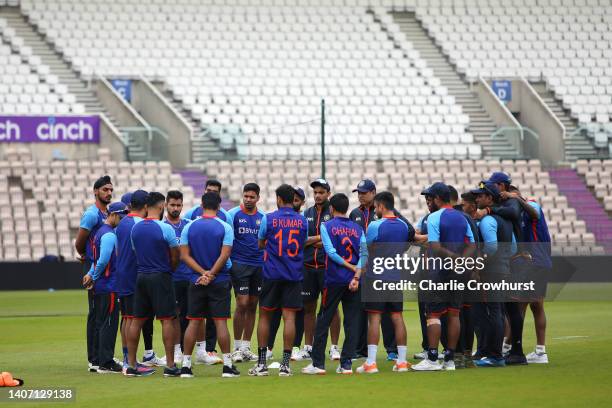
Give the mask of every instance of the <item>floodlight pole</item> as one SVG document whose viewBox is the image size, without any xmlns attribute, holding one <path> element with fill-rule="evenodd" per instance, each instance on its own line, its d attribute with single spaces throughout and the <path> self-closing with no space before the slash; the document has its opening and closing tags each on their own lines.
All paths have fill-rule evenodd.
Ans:
<svg viewBox="0 0 612 408">
<path fill-rule="evenodd" d="M 325 101 L 323 98 L 321 101 L 321 177 L 325 179 L 326 172 L 326 168 L 325 145 Z"/>
</svg>

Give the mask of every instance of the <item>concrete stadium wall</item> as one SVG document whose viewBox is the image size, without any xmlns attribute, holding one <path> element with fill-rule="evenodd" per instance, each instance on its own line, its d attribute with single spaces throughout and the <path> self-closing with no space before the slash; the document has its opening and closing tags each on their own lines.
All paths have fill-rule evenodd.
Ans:
<svg viewBox="0 0 612 408">
<path fill-rule="evenodd" d="M 168 135 L 167 147 L 168 153 L 168 159 L 171 163 L 173 167 L 184 168 L 191 160 L 191 138 L 193 134 L 193 128 L 174 108 L 159 91 L 159 90 L 143 77 L 132 82 L 132 104 L 139 113 L 147 120 L 150 125 L 160 129 Z"/>
</svg>

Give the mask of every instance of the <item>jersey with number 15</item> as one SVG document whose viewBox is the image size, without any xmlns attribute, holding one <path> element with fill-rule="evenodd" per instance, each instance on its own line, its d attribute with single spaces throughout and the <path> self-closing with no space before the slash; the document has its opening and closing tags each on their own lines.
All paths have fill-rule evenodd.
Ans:
<svg viewBox="0 0 612 408">
<path fill-rule="evenodd" d="M 264 215 L 261 222 L 258 238 L 266 241 L 264 256 L 263 278 L 267 280 L 303 281 L 303 271 L 304 247 L 308 234 L 308 227 L 306 218 L 289 207 L 282 207 L 275 211 Z"/>
</svg>

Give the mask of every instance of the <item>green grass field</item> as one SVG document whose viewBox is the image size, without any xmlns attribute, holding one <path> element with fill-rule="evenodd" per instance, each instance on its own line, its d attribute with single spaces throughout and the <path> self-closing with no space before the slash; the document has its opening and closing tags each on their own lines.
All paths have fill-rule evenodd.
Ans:
<svg viewBox="0 0 612 408">
<path fill-rule="evenodd" d="M 0 292 L 0 371 L 10 371 L 17 377 L 24 379 L 27 387 L 68 387 L 76 389 L 76 405 L 85 406 L 120 405 L 121 407 L 150 405 L 159 406 L 171 404 L 183 406 L 250 406 L 254 403 L 263 406 L 333 406 L 338 407 L 361 406 L 398 406 L 437 407 L 568 406 L 609 407 L 612 396 L 612 359 L 609 349 L 612 342 L 612 301 L 604 302 L 555 301 L 548 304 L 548 352 L 551 364 L 491 369 L 468 369 L 451 372 L 423 373 L 392 373 L 390 363 L 382 360 L 383 356 L 379 351 L 379 375 L 340 376 L 335 374 L 335 364 L 328 363 L 328 375 L 312 377 L 299 374 L 299 369 L 307 363 L 293 363 L 294 377 L 280 378 L 274 375 L 267 378 L 250 378 L 246 372 L 250 363 L 238 364 L 243 377 L 235 379 L 221 379 L 219 367 L 195 366 L 193 379 L 164 378 L 159 371 L 154 376 L 142 378 L 127 378 L 120 375 L 88 374 L 85 347 L 86 295 L 81 291 Z M 414 303 L 407 303 L 405 317 L 408 328 L 410 356 L 419 349 L 420 336 Z M 525 325 L 525 347 L 528 352 L 534 345 L 533 321 L 529 313 Z M 155 349 L 162 354 L 160 325 L 155 323 Z M 276 351 L 281 350 L 278 336 Z M 116 355 L 121 355 L 119 346 Z"/>
</svg>

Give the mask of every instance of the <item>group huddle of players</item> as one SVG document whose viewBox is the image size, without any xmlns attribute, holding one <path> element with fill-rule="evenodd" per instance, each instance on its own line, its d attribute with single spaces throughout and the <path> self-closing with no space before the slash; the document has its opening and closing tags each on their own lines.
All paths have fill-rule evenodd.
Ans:
<svg viewBox="0 0 612 408">
<path fill-rule="evenodd" d="M 283 184 L 275 190 L 278 210 L 265 214 L 257 208 L 261 190 L 255 182 L 244 185 L 242 204 L 228 211 L 221 208 L 221 182 L 209 179 L 199 205 L 183 213 L 183 194 L 176 190 L 163 193 L 138 190 L 123 196 L 120 202 L 112 202 L 113 185 L 109 176 L 100 177 L 92 187 L 97 202 L 84 212 L 75 244 L 86 271 L 82 284 L 88 291 L 87 348 L 90 372 L 121 373 L 129 377 L 153 375 L 155 366 L 164 366 L 164 377 L 193 377 L 192 364 L 222 364 L 222 377 L 239 377 L 236 362 L 255 361 L 248 375 L 267 376 L 270 368 L 278 368 L 279 376 L 291 376 L 290 360 L 312 360 L 301 372 L 305 374 L 324 374 L 328 332 L 331 336 L 330 360 L 338 360 L 337 374 L 353 374 L 353 361 L 364 358 L 356 373 L 378 373 L 377 354 L 381 328 L 388 360 L 394 361 L 393 372 L 452 370 L 469 366 L 500 367 L 510 364 L 548 363 L 545 345 L 544 284 L 530 302 L 504 301 L 485 298 L 477 302 L 463 302 L 453 297 L 419 302 L 423 350 L 413 356 L 423 361 L 413 365 L 407 361 L 407 335 L 403 315 L 403 302 L 401 298 L 366 298 L 362 292 L 369 277 L 368 256 L 375 249 L 404 251 L 411 245 L 418 245 L 426 256 L 455 257 L 484 253 L 489 258 L 481 279 L 497 279 L 512 275 L 515 264 L 528 265 L 529 273 L 544 275 L 551 268 L 550 239 L 543 212 L 537 203 L 525 200 L 505 173 L 495 172 L 477 188 L 461 195 L 461 205 L 456 189 L 439 182 L 423 190 L 429 212 L 414 228 L 395 208 L 394 195 L 389 192 L 377 192 L 373 180 L 362 180 L 353 192 L 358 194 L 360 205 L 349 213 L 349 199 L 344 193 L 331 194 L 331 186 L 323 178 L 311 182 L 315 205 L 302 211 L 305 201 L 304 189 Z M 534 314 L 537 338 L 536 350 L 525 357 L 522 347 L 523 320 L 528 303 Z M 166 357 L 158 358 L 152 348 L 153 320 L 160 320 Z M 281 318 L 284 322 L 282 359 L 269 365 Z M 440 269 L 422 272 L 437 283 L 452 280 L 455 271 Z M 227 321 L 231 316 L 231 290 L 235 293 L 232 348 Z M 123 362 L 113 357 L 118 330 L 122 338 Z M 141 332 L 146 348 L 141 362 L 136 361 Z M 257 319 L 257 353 L 251 352 L 251 339 Z M 520 249 L 520 242 L 548 243 Z M 338 347 L 341 323 L 345 331 L 342 347 Z M 441 341 L 445 353 L 437 353 Z M 342 302 L 342 320 L 337 310 Z M 471 350 L 476 335 L 477 350 Z M 218 343 L 222 357 L 215 352 Z"/>
</svg>

